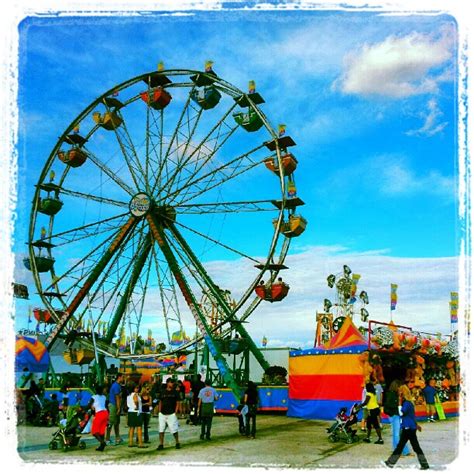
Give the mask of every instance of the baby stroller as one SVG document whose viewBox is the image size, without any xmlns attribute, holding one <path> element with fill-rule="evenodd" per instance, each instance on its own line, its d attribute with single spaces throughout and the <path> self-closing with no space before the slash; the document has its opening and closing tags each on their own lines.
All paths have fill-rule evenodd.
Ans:
<svg viewBox="0 0 474 474">
<path fill-rule="evenodd" d="M 83 411 L 80 406 L 69 406 L 67 409 L 65 418 L 59 421 L 59 429 L 53 433 L 52 438 L 49 444 L 49 450 L 55 450 L 61 447 L 63 451 L 67 451 L 71 448 L 77 447 L 80 449 L 86 449 L 86 443 L 80 440 L 81 437 L 80 432 L 81 428 Z"/>
<path fill-rule="evenodd" d="M 346 407 L 341 408 L 336 417 L 335 422 L 327 431 L 329 434 L 329 440 L 332 442 L 336 442 L 340 440 L 344 441 L 349 444 L 359 441 L 359 437 L 356 433 L 357 430 L 351 427 L 357 423 L 357 414 L 361 407 L 357 404 L 354 403 L 348 416 Z"/>
</svg>

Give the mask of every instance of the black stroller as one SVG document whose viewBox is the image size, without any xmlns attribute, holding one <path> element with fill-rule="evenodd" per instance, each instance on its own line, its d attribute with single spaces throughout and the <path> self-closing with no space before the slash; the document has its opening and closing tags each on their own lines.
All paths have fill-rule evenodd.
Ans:
<svg viewBox="0 0 474 474">
<path fill-rule="evenodd" d="M 64 451 L 68 451 L 69 449 L 78 447 L 80 449 L 86 449 L 86 443 L 80 440 L 81 436 L 80 434 L 81 426 L 81 415 L 84 411 L 78 406 L 68 406 L 66 413 L 66 417 L 59 421 L 59 429 L 53 433 L 52 438 L 49 444 L 49 449 L 54 450 L 60 448 Z"/>
<path fill-rule="evenodd" d="M 360 406 L 358 404 L 354 404 L 351 409 L 351 410 L 348 416 L 346 407 L 341 408 L 337 415 L 336 414 L 335 422 L 327 431 L 329 434 L 329 439 L 331 442 L 344 441 L 349 444 L 359 441 L 359 436 L 356 434 L 357 430 L 352 427 L 357 424 L 357 414 L 360 410 Z"/>
</svg>

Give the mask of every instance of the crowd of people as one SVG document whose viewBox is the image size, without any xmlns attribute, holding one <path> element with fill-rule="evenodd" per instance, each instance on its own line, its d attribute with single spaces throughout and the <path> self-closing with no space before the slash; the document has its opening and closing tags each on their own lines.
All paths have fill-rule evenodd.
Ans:
<svg viewBox="0 0 474 474">
<path fill-rule="evenodd" d="M 91 433 L 98 441 L 97 451 L 104 451 L 107 446 L 123 444 L 127 438 L 129 447 L 148 448 L 150 441 L 149 429 L 152 417 L 158 418 L 159 441 L 156 450 L 164 450 L 165 432 L 167 428 L 173 436 L 176 450 L 181 448 L 179 437 L 179 419 L 186 418 L 186 422 L 201 426 L 200 440 L 211 440 L 211 428 L 218 394 L 208 379 L 203 382 L 200 373 L 192 377 L 187 376 L 182 380 L 175 380 L 170 377 L 164 382 L 158 377 L 153 381 L 140 384 L 131 379 L 126 380 L 122 373 L 116 373 L 104 384 L 95 386 L 87 407 L 77 407 L 85 414 L 82 433 Z M 51 419 L 49 425 L 56 425 L 65 416 L 70 402 L 69 386 L 62 386 L 60 402 L 55 392 L 46 399 L 44 395 L 44 384 L 40 384 L 43 390 L 38 389 L 38 385 L 31 376 L 26 383 L 20 383 L 18 387 L 28 403 L 32 398 L 37 399 L 43 413 L 45 405 L 53 407 L 47 412 Z M 249 382 L 238 408 L 239 432 L 250 438 L 255 438 L 258 397 L 257 387 L 253 382 Z M 126 421 L 128 436 L 121 430 L 121 419 Z"/>
<path fill-rule="evenodd" d="M 207 379 L 204 383 L 199 375 L 178 380 L 168 378 L 164 384 L 160 378 L 140 385 L 131 379 L 126 381 L 123 374 L 117 372 L 107 385 L 97 385 L 86 410 L 90 413 L 89 431 L 99 442 L 96 451 L 104 451 L 107 445 L 119 445 L 125 442 L 121 435 L 121 415 L 125 416 L 128 429 L 128 447 L 148 448 L 150 441 L 149 429 L 152 416 L 158 418 L 159 443 L 156 449 L 163 450 L 166 429 L 173 435 L 176 449 L 181 449 L 179 437 L 179 418 L 187 418 L 187 423 L 201 426 L 200 440 L 211 440 L 212 423 L 218 394 Z M 380 383 L 366 383 L 361 402 L 355 406 L 363 412 L 360 422 L 360 429 L 367 434 L 362 440 L 370 444 L 372 431 L 378 435 L 375 444 L 385 444 L 382 435 L 381 411 L 390 418 L 393 454 L 383 463 L 392 468 L 401 456 L 411 456 L 408 441 L 417 456 L 422 469 L 428 469 L 429 465 L 417 439 L 417 432 L 422 430 L 415 417 L 415 398 L 410 386 L 400 380 L 393 380 L 385 393 Z M 44 381 L 40 379 L 37 383 L 26 370 L 18 386 L 30 404 L 48 405 L 47 415 L 52 424 L 56 424 L 68 407 L 69 388 L 65 385 L 62 389 L 61 403 L 54 392 L 47 401 L 44 397 Z M 256 438 L 256 418 L 259 401 L 257 385 L 250 380 L 237 408 L 239 433 L 250 438 Z M 429 422 L 435 422 L 435 407 L 436 391 L 434 384 L 430 381 L 424 390 Z"/>
<path fill-rule="evenodd" d="M 361 424 L 361 430 L 367 434 L 362 440 L 370 444 L 372 430 L 376 430 L 377 438 L 374 444 L 383 444 L 381 418 L 381 408 L 389 418 L 391 426 L 393 451 L 389 458 L 382 463 L 386 466 L 392 468 L 401 456 L 412 456 L 408 444 L 409 440 L 413 450 L 416 454 L 422 470 L 429 469 L 429 465 L 417 437 L 417 432 L 423 430 L 417 422 L 415 414 L 415 398 L 409 383 L 404 383 L 400 380 L 394 379 L 385 394 L 380 383 L 367 383 L 364 388 L 362 400 L 358 407 L 363 409 Z M 423 392 L 427 406 L 428 422 L 434 422 L 435 404 L 436 391 L 433 383 L 428 383 Z"/>
</svg>

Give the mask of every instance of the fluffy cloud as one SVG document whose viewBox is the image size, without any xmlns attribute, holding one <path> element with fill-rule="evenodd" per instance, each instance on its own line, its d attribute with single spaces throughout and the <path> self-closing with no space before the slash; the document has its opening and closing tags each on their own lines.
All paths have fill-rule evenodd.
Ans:
<svg viewBox="0 0 474 474">
<path fill-rule="evenodd" d="M 452 56 L 452 37 L 448 33 L 437 39 L 418 33 L 413 33 L 404 37 L 390 36 L 380 43 L 364 45 L 361 51 L 354 52 L 346 56 L 344 60 L 344 73 L 336 84 L 344 93 L 351 94 L 383 96 L 393 98 L 402 98 L 416 95 L 437 92 L 440 81 L 446 80 L 447 75 L 445 71 L 440 70 Z"/>
</svg>

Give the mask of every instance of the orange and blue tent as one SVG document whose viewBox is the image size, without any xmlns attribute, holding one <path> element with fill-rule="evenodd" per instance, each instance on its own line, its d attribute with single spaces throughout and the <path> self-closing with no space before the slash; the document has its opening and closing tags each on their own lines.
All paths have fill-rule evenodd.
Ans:
<svg viewBox="0 0 474 474">
<path fill-rule="evenodd" d="M 362 365 L 360 359 L 360 354 L 368 349 L 367 342 L 354 325 L 351 318 L 347 317 L 340 329 L 327 344 L 311 349 L 290 352 L 289 367 L 289 391 L 288 416 L 312 419 L 333 419 L 341 408 L 346 407 L 349 411 L 352 405 L 361 401 L 364 378 Z"/>
<path fill-rule="evenodd" d="M 43 343 L 36 339 L 24 336 L 16 336 L 15 351 L 15 370 L 20 373 L 25 367 L 31 372 L 46 372 L 48 369 L 50 361 L 49 353 Z"/>
</svg>

